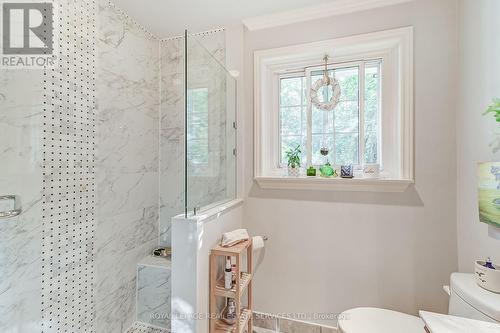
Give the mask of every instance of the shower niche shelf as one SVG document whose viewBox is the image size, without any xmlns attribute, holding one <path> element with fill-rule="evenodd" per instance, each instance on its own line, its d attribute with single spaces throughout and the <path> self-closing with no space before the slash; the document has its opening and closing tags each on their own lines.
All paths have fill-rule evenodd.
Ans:
<svg viewBox="0 0 500 333">
<path fill-rule="evenodd" d="M 253 332 L 252 313 L 252 241 L 248 240 L 232 247 L 226 248 L 218 245 L 211 249 L 210 258 L 210 333 L 241 333 L 245 331 Z M 236 282 L 232 289 L 224 289 L 224 278 L 217 276 L 221 266 L 218 265 L 220 257 L 235 257 L 236 261 Z M 217 304 L 219 298 L 231 298 L 235 300 L 236 306 L 237 319 L 235 325 L 229 325 L 220 319 L 220 314 L 225 311 L 218 312 Z M 246 254 L 246 271 L 242 272 L 241 268 L 242 262 L 242 256 Z M 246 292 L 247 298 L 247 307 L 242 308 L 240 304 Z"/>
</svg>

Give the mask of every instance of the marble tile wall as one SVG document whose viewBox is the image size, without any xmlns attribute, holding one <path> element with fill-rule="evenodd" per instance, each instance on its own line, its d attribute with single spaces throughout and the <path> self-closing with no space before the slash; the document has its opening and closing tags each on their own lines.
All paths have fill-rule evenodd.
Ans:
<svg viewBox="0 0 500 333">
<path fill-rule="evenodd" d="M 165 329 L 170 329 L 171 297 L 171 265 L 169 260 L 162 258 L 156 258 L 151 256 L 138 263 L 137 304 L 137 321 Z"/>
<path fill-rule="evenodd" d="M 189 47 L 189 88 L 209 88 L 208 98 L 209 128 L 209 167 L 204 169 L 199 167 L 189 169 L 189 206 L 204 206 L 206 202 L 217 202 L 227 197 L 226 182 L 228 175 L 226 171 L 226 143 L 225 139 L 227 124 L 225 114 L 225 95 L 226 83 L 220 65 L 225 63 L 225 34 L 223 30 L 218 32 L 199 35 L 195 37 L 201 45 L 192 42 Z M 184 126 L 184 42 L 182 38 L 161 41 L 161 95 L 160 134 L 160 235 L 159 243 L 163 246 L 171 246 L 171 234 L 170 230 L 171 218 L 184 212 Z M 197 174 L 197 170 L 203 170 L 203 174 Z"/>
<path fill-rule="evenodd" d="M 42 183 L 41 158 L 41 141 L 43 105 L 43 74 L 41 70 L 0 69 L 0 162 L 0 195 L 16 194 L 21 198 L 23 213 L 16 217 L 0 220 L 0 332 L 41 332 L 41 233 L 42 229 L 41 212 Z M 12 203 L 5 202 L 5 208 L 12 209 Z"/>
<path fill-rule="evenodd" d="M 158 233 L 158 215 L 159 189 L 158 178 L 159 162 L 158 158 L 159 146 L 159 41 L 138 25 L 128 16 L 108 1 L 99 0 L 98 81 L 97 87 L 98 97 L 98 131 L 96 151 L 97 203 L 96 262 L 96 333 L 121 333 L 131 326 L 136 316 L 136 263 L 157 245 Z"/>
</svg>

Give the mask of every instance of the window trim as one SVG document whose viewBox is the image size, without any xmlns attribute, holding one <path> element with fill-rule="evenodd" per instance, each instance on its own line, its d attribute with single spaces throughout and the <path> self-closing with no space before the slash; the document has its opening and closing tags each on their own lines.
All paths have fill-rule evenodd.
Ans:
<svg viewBox="0 0 500 333">
<path fill-rule="evenodd" d="M 351 190 L 364 190 L 362 185 L 370 184 L 372 190 L 375 183 L 381 186 L 375 186 L 384 192 L 384 183 L 391 183 L 391 188 L 386 190 L 394 191 L 394 183 L 399 184 L 398 191 L 403 191 L 414 181 L 413 112 L 413 27 L 396 29 L 311 43 L 254 52 L 254 177 L 263 188 L 290 188 L 281 184 L 290 183 L 289 177 L 285 177 L 282 170 L 277 170 L 272 166 L 278 164 L 273 159 L 273 151 L 277 145 L 277 141 L 273 134 L 279 125 L 279 112 L 271 112 L 278 109 L 277 100 L 273 101 L 273 96 L 278 93 L 275 78 L 277 74 L 286 72 L 287 68 L 306 68 L 308 64 L 315 63 L 327 53 L 331 56 L 331 63 L 348 62 L 363 55 L 363 59 L 383 58 L 382 66 L 390 68 L 389 75 L 384 75 L 382 90 L 382 100 L 389 105 L 383 108 L 382 123 L 388 121 L 395 126 L 381 129 L 387 137 L 382 140 L 382 155 L 386 151 L 393 151 L 393 156 L 381 156 L 379 161 L 384 161 L 385 167 L 392 172 L 390 177 L 369 180 L 360 178 L 351 179 L 330 179 L 304 178 L 293 180 L 295 189 L 306 188 L 311 190 L 311 184 L 322 184 L 320 189 L 325 190 L 324 181 L 328 190 L 346 190 L 346 185 L 339 186 L 339 183 L 356 184 Z M 399 94 L 386 94 L 395 91 Z"/>
</svg>

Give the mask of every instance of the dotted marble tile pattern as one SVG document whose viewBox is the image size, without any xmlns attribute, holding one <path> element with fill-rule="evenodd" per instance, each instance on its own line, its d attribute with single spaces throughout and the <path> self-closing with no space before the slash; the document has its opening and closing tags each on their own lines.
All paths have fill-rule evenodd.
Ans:
<svg viewBox="0 0 500 333">
<path fill-rule="evenodd" d="M 154 328 L 142 323 L 137 322 L 125 333 L 169 333 L 170 331 L 166 329 Z"/>
<path fill-rule="evenodd" d="M 58 64 L 55 68 L 45 70 L 44 81 L 44 106 L 42 130 L 43 174 L 42 203 L 42 333 L 60 332 L 75 333 L 95 331 L 94 324 L 95 308 L 94 295 L 95 285 L 94 252 L 95 224 L 94 220 L 95 200 L 94 158 L 96 117 L 95 69 L 96 65 L 96 24 L 97 8 L 94 0 L 59 0 L 54 2 L 55 20 L 55 38 L 57 45 Z"/>
</svg>

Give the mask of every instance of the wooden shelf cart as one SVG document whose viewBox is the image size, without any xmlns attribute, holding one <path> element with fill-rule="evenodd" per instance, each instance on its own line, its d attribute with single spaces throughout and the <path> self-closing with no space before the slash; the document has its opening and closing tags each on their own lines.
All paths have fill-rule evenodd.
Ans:
<svg viewBox="0 0 500 333">
<path fill-rule="evenodd" d="M 210 333 L 241 333 L 246 331 L 252 333 L 253 326 L 252 319 L 252 239 L 228 248 L 219 245 L 214 247 L 211 251 L 210 260 Z M 220 269 L 218 258 L 224 257 L 224 261 L 227 256 L 236 258 L 236 282 L 232 289 L 228 290 L 224 288 L 224 276 L 218 277 L 218 272 Z M 237 319 L 235 325 L 228 325 L 220 319 L 219 312 L 217 308 L 217 297 L 228 298 L 234 298 L 236 305 Z M 246 290 L 247 291 L 248 303 L 247 308 L 241 308 L 240 302 Z M 242 255 L 246 252 L 247 263 L 245 272 L 241 271 Z"/>
</svg>

